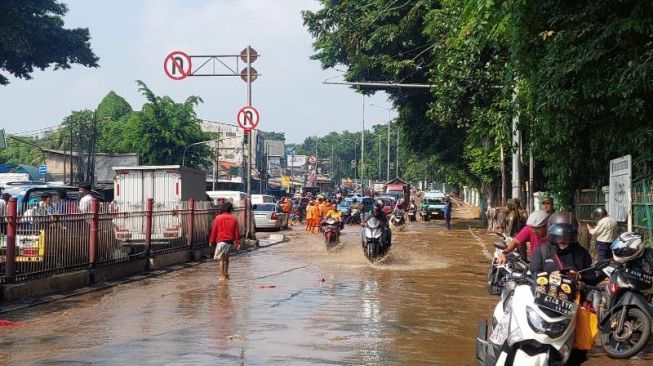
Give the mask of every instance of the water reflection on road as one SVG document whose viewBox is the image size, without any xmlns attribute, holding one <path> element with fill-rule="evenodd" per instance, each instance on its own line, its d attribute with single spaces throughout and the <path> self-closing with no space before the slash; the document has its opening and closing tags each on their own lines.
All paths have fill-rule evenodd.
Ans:
<svg viewBox="0 0 653 366">
<path fill-rule="evenodd" d="M 464 222 L 451 232 L 446 232 L 436 223 L 412 224 L 403 232 L 394 234 L 396 241 L 387 259 L 372 265 L 362 255 L 357 229 L 351 228 L 342 236 L 343 244 L 327 253 L 319 237 L 296 233 L 290 242 L 240 256 L 231 261 L 231 281 L 217 281 L 217 264 L 213 262 L 63 301 L 10 314 L 12 320 L 28 322 L 26 327 L 0 330 L 0 363 L 29 363 L 66 364 L 77 363 L 112 364 L 267 364 L 342 364 L 475 365 L 473 352 L 478 321 L 488 315 L 497 299 L 486 294 L 484 283 L 488 262 L 480 241 L 471 234 Z"/>
</svg>

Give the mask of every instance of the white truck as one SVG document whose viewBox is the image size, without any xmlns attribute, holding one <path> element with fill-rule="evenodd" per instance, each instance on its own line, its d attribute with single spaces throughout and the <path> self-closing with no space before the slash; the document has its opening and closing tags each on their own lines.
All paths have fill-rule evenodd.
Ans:
<svg viewBox="0 0 653 366">
<path fill-rule="evenodd" d="M 182 214 L 173 213 L 188 208 L 186 201 L 192 198 L 197 201 L 206 200 L 206 174 L 202 171 L 177 165 L 168 166 L 150 166 L 112 167 L 115 173 L 114 182 L 114 200 L 111 206 L 112 211 L 125 214 L 117 216 L 113 219 L 115 238 L 124 244 L 141 244 L 145 243 L 146 229 L 145 218 L 143 213 L 146 209 L 147 199 L 152 198 L 154 200 L 151 243 L 166 243 L 182 237 L 183 231 Z M 156 215 L 158 211 L 170 211 L 174 214 Z"/>
</svg>

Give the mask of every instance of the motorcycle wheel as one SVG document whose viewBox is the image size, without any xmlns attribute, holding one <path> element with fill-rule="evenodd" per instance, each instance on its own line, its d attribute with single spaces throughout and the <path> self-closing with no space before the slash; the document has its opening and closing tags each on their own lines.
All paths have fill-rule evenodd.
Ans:
<svg viewBox="0 0 653 366">
<path fill-rule="evenodd" d="M 627 311 L 621 334 L 617 334 L 615 329 L 602 333 L 603 349 L 610 358 L 619 359 L 624 359 L 632 357 L 641 351 L 647 345 L 651 332 L 651 324 L 647 314 L 638 308 L 632 308 L 626 309 L 622 308 L 621 310 L 613 314 L 613 317 L 620 317 L 622 311 Z"/>
</svg>

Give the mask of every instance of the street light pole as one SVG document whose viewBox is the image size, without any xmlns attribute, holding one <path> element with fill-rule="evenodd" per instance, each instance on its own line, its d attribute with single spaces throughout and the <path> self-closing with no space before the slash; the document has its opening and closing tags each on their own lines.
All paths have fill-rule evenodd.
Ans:
<svg viewBox="0 0 653 366">
<path fill-rule="evenodd" d="M 374 104 L 369 104 L 371 105 L 381 109 L 387 110 L 388 111 L 387 132 L 387 163 L 386 180 L 389 181 L 390 175 L 390 132 L 391 118 L 391 114 L 392 108 L 387 108 Z"/>
</svg>

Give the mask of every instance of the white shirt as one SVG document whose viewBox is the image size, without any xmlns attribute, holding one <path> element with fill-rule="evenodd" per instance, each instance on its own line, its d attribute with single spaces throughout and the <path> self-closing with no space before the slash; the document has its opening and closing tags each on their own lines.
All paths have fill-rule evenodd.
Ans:
<svg viewBox="0 0 653 366">
<path fill-rule="evenodd" d="M 92 199 L 92 195 L 89 193 L 81 198 L 79 202 L 79 211 L 82 213 L 86 213 L 90 212 L 91 208 Z"/>
<path fill-rule="evenodd" d="M 609 216 L 607 216 L 598 221 L 596 228 L 590 228 L 589 231 L 591 235 L 596 236 L 596 241 L 601 242 L 612 243 L 618 236 L 618 225 L 615 219 Z"/>
</svg>

